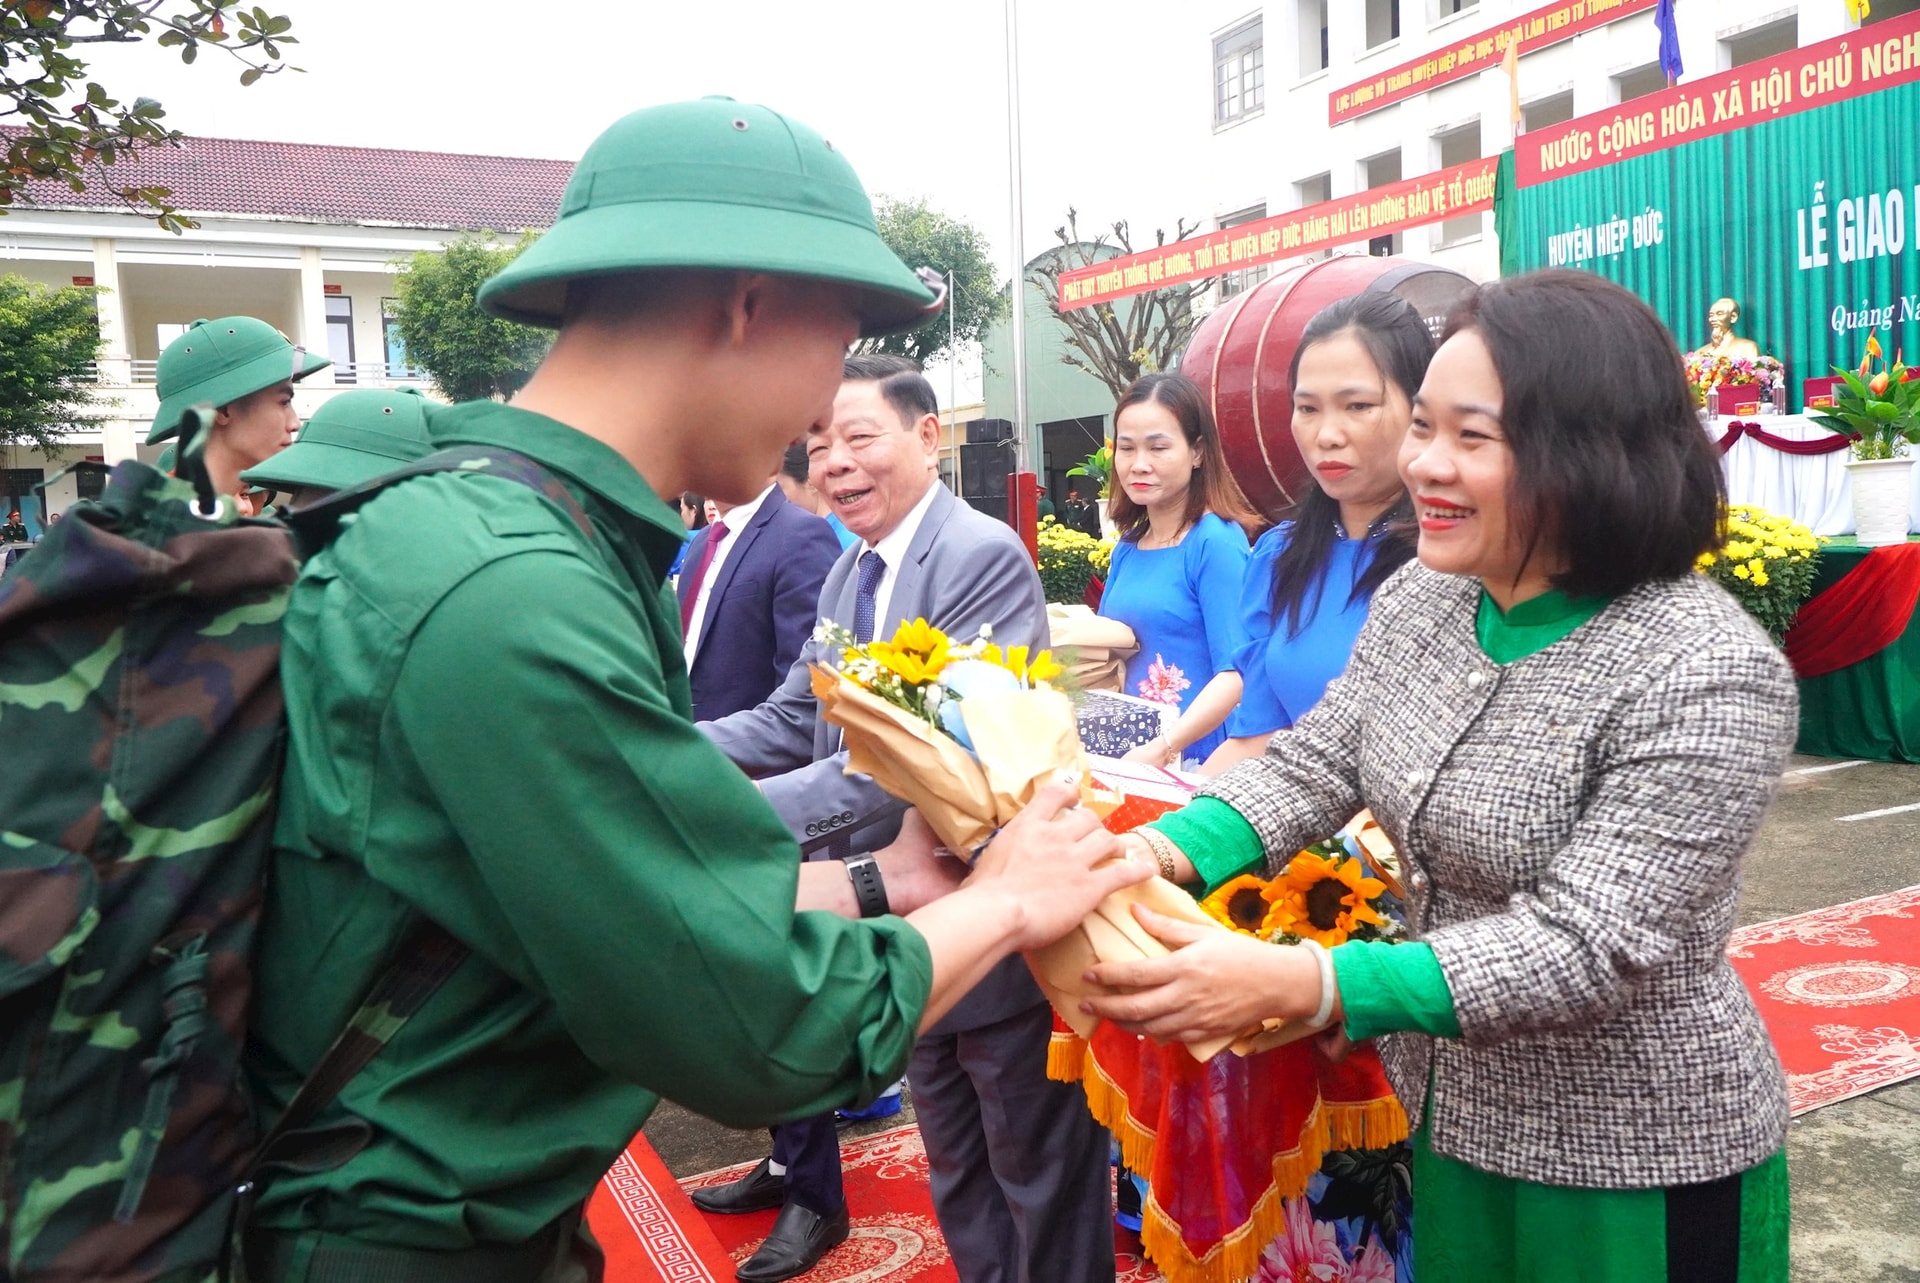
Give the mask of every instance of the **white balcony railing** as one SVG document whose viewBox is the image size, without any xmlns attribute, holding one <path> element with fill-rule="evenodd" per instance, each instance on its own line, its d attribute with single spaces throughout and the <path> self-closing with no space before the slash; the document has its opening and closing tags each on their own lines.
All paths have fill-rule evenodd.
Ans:
<svg viewBox="0 0 1920 1283">
<path fill-rule="evenodd" d="M 330 368 L 334 384 L 346 386 L 388 386 L 421 384 L 429 381 L 426 372 L 417 368 L 378 361 L 337 363 Z M 157 360 L 127 359 L 90 362 L 90 370 L 94 383 L 110 386 L 141 386 L 155 384 L 157 377 Z"/>
</svg>

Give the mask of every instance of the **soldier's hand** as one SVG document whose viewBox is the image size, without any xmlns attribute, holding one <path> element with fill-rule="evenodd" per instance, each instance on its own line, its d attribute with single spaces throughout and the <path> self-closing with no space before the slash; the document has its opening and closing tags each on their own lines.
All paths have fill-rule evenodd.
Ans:
<svg viewBox="0 0 1920 1283">
<path fill-rule="evenodd" d="M 1098 817 L 1080 806 L 1076 788 L 1053 784 L 1039 791 L 1030 805 L 1001 831 L 977 858 L 968 885 L 1002 896 L 1016 924 L 1017 947 L 1024 950 L 1049 944 L 1068 933 L 1108 894 L 1146 879 L 1152 872 L 1139 862 L 1126 859 L 1118 837 L 1103 828 Z"/>
</svg>

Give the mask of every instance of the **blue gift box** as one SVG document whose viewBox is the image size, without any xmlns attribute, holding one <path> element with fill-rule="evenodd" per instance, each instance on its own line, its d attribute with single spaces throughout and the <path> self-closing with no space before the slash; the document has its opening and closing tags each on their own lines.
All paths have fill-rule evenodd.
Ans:
<svg viewBox="0 0 1920 1283">
<path fill-rule="evenodd" d="M 1118 758 L 1162 733 L 1167 709 L 1163 706 L 1132 697 L 1103 692 L 1082 692 L 1077 698 L 1077 722 L 1082 743 L 1088 753 L 1097 756 Z"/>
</svg>

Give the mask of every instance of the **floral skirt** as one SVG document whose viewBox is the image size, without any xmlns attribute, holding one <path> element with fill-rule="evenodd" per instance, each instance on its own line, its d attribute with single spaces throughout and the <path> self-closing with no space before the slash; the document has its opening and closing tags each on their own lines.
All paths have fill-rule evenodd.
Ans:
<svg viewBox="0 0 1920 1283">
<path fill-rule="evenodd" d="M 1285 1200 L 1285 1230 L 1263 1251 L 1255 1283 L 1291 1283 L 1304 1279 L 1343 1283 L 1408 1283 L 1413 1277 L 1412 1190 L 1412 1151 L 1405 1141 L 1381 1148 L 1338 1151 L 1328 1154 L 1303 1195 Z"/>
</svg>

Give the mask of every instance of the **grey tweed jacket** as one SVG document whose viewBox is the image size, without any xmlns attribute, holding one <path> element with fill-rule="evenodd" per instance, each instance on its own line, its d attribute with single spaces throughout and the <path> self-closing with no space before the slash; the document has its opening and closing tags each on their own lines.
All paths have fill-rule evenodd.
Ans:
<svg viewBox="0 0 1920 1283">
<path fill-rule="evenodd" d="M 1275 864 L 1368 805 L 1404 856 L 1414 934 L 1433 947 L 1454 997 L 1461 1039 L 1398 1033 L 1381 1040 L 1388 1073 L 1416 1123 L 1426 1100 L 1433 1148 L 1485 1170 L 1534 1182 L 1621 1189 L 1704 1182 L 1745 1170 L 1783 1146 L 1788 1115 L 1783 1072 L 1751 998 L 1723 955 L 1734 917 L 1742 861 L 1784 764 L 1797 728 L 1796 688 L 1784 659 L 1727 593 L 1698 575 L 1645 584 L 1627 593 L 1562 641 L 1506 666 L 1490 661 L 1475 642 L 1478 581 L 1430 571 L 1414 562 L 1380 588 L 1344 677 L 1262 756 L 1226 772 L 1208 790 L 1250 820 Z"/>
</svg>

